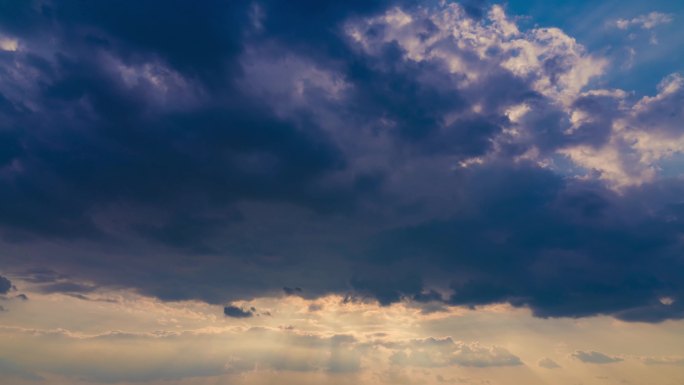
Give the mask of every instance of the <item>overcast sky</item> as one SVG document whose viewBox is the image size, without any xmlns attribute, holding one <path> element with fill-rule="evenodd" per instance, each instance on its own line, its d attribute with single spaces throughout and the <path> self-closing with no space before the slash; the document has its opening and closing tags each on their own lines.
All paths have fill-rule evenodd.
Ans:
<svg viewBox="0 0 684 385">
<path fill-rule="evenodd" d="M 298 0 L 114 1 L 0 0 L 0 382 L 15 384 L 494 384 L 609 384 L 678 385 L 684 382 L 684 25 L 684 3 L 673 1 L 592 1 Z"/>
</svg>

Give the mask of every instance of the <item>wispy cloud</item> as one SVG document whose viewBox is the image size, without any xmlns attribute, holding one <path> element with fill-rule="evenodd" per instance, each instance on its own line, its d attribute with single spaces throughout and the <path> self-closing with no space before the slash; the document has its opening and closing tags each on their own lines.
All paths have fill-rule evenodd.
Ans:
<svg viewBox="0 0 684 385">
<path fill-rule="evenodd" d="M 538 361 L 538 366 L 548 369 L 554 369 L 561 368 L 561 367 L 558 363 L 551 359 L 547 357 L 543 358 Z"/>
<path fill-rule="evenodd" d="M 575 358 L 585 363 L 598 364 L 607 364 L 620 362 L 625 360 L 619 357 L 606 355 L 606 354 L 594 351 L 576 351 L 571 355 Z"/>
<path fill-rule="evenodd" d="M 639 28 L 649 30 L 659 26 L 671 23 L 674 18 L 674 14 L 667 14 L 659 12 L 651 12 L 651 13 L 640 15 L 631 19 L 619 19 L 612 24 L 619 29 L 626 30 L 632 28 Z"/>
</svg>

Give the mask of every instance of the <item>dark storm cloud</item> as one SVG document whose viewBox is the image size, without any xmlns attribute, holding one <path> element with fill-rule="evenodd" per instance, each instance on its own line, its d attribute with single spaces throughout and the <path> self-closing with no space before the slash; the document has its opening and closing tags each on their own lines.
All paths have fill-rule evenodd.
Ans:
<svg viewBox="0 0 684 385">
<path fill-rule="evenodd" d="M 418 64 L 402 60 L 404 52 L 396 45 L 391 43 L 384 46 L 382 52 L 376 57 L 352 63 L 349 72 L 349 77 L 359 89 L 353 102 L 356 114 L 364 118 L 375 116 L 382 116 L 391 121 L 394 129 L 400 137 L 409 140 L 418 140 L 425 139 L 440 126 L 441 115 L 452 109 L 462 109 L 467 106 L 458 92 L 448 86 L 448 77 L 442 84 L 425 84 L 418 79 L 433 73 L 440 73 L 436 68 L 425 64 Z M 464 148 L 479 154 L 477 139 L 468 140 L 469 130 L 460 130 L 462 137 L 453 143 L 463 143 Z M 483 138 L 488 134 L 487 130 L 471 133 Z M 406 108 L 409 104 L 412 108 Z"/>
<path fill-rule="evenodd" d="M 92 286 L 73 282 L 58 282 L 44 285 L 43 285 L 38 288 L 39 291 L 45 293 L 88 293 L 94 291 L 96 288 Z"/>
<path fill-rule="evenodd" d="M 230 305 L 232 306 L 228 306 L 224 307 L 224 314 L 229 317 L 234 318 L 250 318 L 254 316 L 254 312 L 255 310 L 254 308 L 248 309 L 245 310 L 239 307 L 234 306 Z"/>
<path fill-rule="evenodd" d="M 476 19 L 481 19 L 486 13 L 486 7 L 490 1 L 487 0 L 464 0 L 460 2 L 463 6 L 466 12 L 472 17 Z"/>
<path fill-rule="evenodd" d="M 210 0 L 198 6 L 187 1 L 175 1 L 163 5 L 154 0 L 144 0 L 133 4 L 124 4 L 114 1 L 106 1 L 95 3 L 83 3 L 79 1 L 27 3 L 3 2 L 2 27 L 7 32 L 24 36 L 36 37 L 44 33 L 54 33 L 58 27 L 63 33 L 58 44 L 68 44 L 81 45 L 95 53 L 98 48 L 117 50 L 126 55 L 147 54 L 157 54 L 170 62 L 174 67 L 197 76 L 218 76 L 226 68 L 230 68 L 230 58 L 239 51 L 239 33 L 244 21 L 242 17 L 247 7 L 247 2 L 226 2 Z"/>
<path fill-rule="evenodd" d="M 420 277 L 416 274 L 404 274 L 402 273 L 396 274 L 385 271 L 380 274 L 377 274 L 381 271 L 380 267 L 375 269 L 367 267 L 363 269 L 369 274 L 364 277 L 357 275 L 351 278 L 350 284 L 356 292 L 364 295 L 368 295 L 378 300 L 381 305 L 388 305 L 401 300 L 404 294 L 409 294 L 421 292 L 422 285 Z"/>
<path fill-rule="evenodd" d="M 437 221 L 389 233 L 379 238 L 370 255 L 385 266 L 417 266 L 426 259 L 437 272 L 448 272 L 458 279 L 452 280 L 450 304 L 473 306 L 501 302 L 530 307 L 537 316 L 548 317 L 568 316 L 577 317 L 601 313 L 614 315 L 625 320 L 654 322 L 681 317 L 681 304 L 662 304 L 657 298 L 668 295 L 680 298 L 684 290 L 677 276 L 684 271 L 681 259 L 672 253 L 677 248 L 680 227 L 664 218 L 657 219 L 623 205 L 613 194 L 596 186 L 567 182 L 547 171 L 502 168 L 474 173 L 468 183 L 474 213 L 445 221 Z M 395 289 L 406 295 L 415 295 L 398 285 L 382 285 L 384 291 Z M 661 263 L 644 263 L 645 254 Z"/>
<path fill-rule="evenodd" d="M 0 276 L 0 294 L 7 294 L 12 288 L 12 284 L 10 280 L 2 276 Z"/>
<path fill-rule="evenodd" d="M 625 320 L 655 322 L 684 316 L 681 249 L 682 181 L 662 180 L 616 193 L 597 181 L 575 179 L 522 157 L 532 152 L 550 156 L 561 147 L 580 145 L 597 148 L 609 142 L 613 122 L 625 116 L 622 99 L 602 93 L 580 95 L 569 105 L 589 118 L 575 124 L 559 102 L 538 89 L 535 82 L 541 77 L 556 89 L 577 58 L 556 46 L 540 66 L 523 76 L 505 69 L 504 63 L 520 55 L 506 53 L 497 37 L 485 51 L 447 33 L 411 1 L 248 1 L 166 2 L 146 0 L 139 2 L 0 2 L 0 35 L 18 40 L 18 50 L 0 50 L 0 235 L 13 245 L 0 266 L 45 292 L 88 293 L 96 288 L 129 287 L 165 300 L 199 299 L 215 304 L 263 295 L 296 295 L 311 298 L 330 293 L 348 294 L 351 300 L 375 299 L 382 305 L 409 299 L 434 312 L 446 304 L 475 306 L 502 301 L 529 307 L 540 317 L 610 314 Z M 676 132 L 681 95 L 674 93 L 661 104 L 647 104 L 634 118 L 669 134 Z M 482 1 L 466 1 L 463 13 L 492 36 L 502 34 Z M 400 40 L 408 32 L 421 44 L 435 40 L 419 61 Z M 400 5 L 411 17 L 398 23 L 387 17 L 364 21 Z M 251 317 L 256 312 L 227 305 L 226 316 Z M 507 110 L 523 102 L 530 111 L 516 121 Z M 452 70 L 452 66 L 472 68 L 473 76 Z M 549 41 L 524 35 L 539 47 Z M 358 26 L 358 42 L 346 29 Z"/>
<path fill-rule="evenodd" d="M 111 121 L 103 127 L 91 127 L 93 138 L 81 138 L 87 143 L 72 143 L 70 138 L 53 138 L 65 149 L 45 148 L 37 143 L 31 152 L 38 160 L 25 162 L 26 174 L 17 176 L 11 189 L 5 190 L 3 198 L 9 203 L 2 206 L 3 222 L 15 229 L 25 229 L 32 232 L 71 236 L 97 236 L 99 232 L 84 212 L 93 206 L 120 200 L 152 205 L 172 205 L 180 200 L 187 202 L 188 196 L 194 198 L 190 204 L 201 210 L 207 204 L 225 205 L 241 197 L 272 200 L 298 200 L 307 205 L 306 195 L 318 195 L 318 201 L 310 200 L 312 207 L 324 209 L 335 198 L 332 192 L 319 191 L 307 185 L 323 171 L 338 168 L 341 162 L 334 149 L 323 141 L 298 134 L 294 126 L 259 116 L 254 112 L 235 116 L 235 112 L 207 110 L 153 122 L 135 121 L 119 127 L 110 126 Z M 182 206 L 160 227 L 140 227 L 141 231 L 154 238 L 180 244 L 197 233 L 212 228 L 218 220 L 224 222 L 239 219 L 234 210 L 223 210 L 207 215 Z M 30 175 L 48 173 L 63 191 L 49 194 Z"/>
<path fill-rule="evenodd" d="M 22 280 L 32 283 L 50 283 L 58 281 L 58 280 L 67 278 L 66 276 L 62 275 L 51 269 L 44 268 L 40 267 L 34 267 L 19 272 L 15 275 Z"/>
<path fill-rule="evenodd" d="M 8 77 L 8 86 L 21 87 L 24 79 L 39 84 L 34 94 L 15 103 L 33 103 L 33 113 L 16 117 L 5 134 L 1 158 L 21 165 L 25 172 L 5 182 L 1 215 L 11 237 L 20 230 L 47 235 L 92 237 L 102 235 L 85 211 L 114 202 L 157 202 L 163 209 L 181 200 L 180 209 L 158 226 L 138 225 L 143 235 L 191 249 L 194 237 L 240 214 L 213 210 L 241 198 L 289 201 L 322 210 L 334 210 L 349 198 L 312 185 L 321 174 L 343 167 L 344 161 L 333 145 L 304 117 L 296 122 L 279 119 L 267 108 L 234 88 L 236 56 L 242 49 L 242 36 L 249 27 L 252 9 L 247 2 L 208 2 L 199 6 L 182 1 L 161 5 L 153 0 L 130 6 L 110 2 L 83 4 L 76 2 L 43 3 L 39 9 L 26 4 L 6 4 L 7 11 L 0 23 L 6 31 L 27 38 L 28 45 L 51 34 L 58 50 L 54 58 L 37 58 L 34 54 L 18 52 L 4 57 L 6 68 L 23 65 L 31 69 L 26 78 Z M 116 66 L 126 66 L 134 71 L 151 64 L 162 82 L 184 77 L 182 82 L 196 84 L 191 88 L 169 89 L 167 104 L 183 99 L 181 93 L 200 88 L 207 98 L 191 109 L 177 108 L 160 111 L 149 96 L 155 91 L 149 79 L 142 79 L 134 86 L 127 85 Z M 287 12 L 276 12 L 282 4 L 261 4 L 270 14 L 269 23 L 286 23 L 286 16 L 331 23 L 356 7 L 320 2 L 287 7 Z M 121 63 L 107 62 L 108 55 L 117 58 Z M 212 210 L 216 214 L 208 217 L 202 210 Z M 99 44 L 92 44 L 93 36 L 97 35 Z M 19 16 L 25 23 L 15 23 Z"/>
<path fill-rule="evenodd" d="M 298 287 L 293 288 L 289 287 L 283 287 L 283 291 L 286 295 L 290 296 L 294 295 L 298 295 L 302 293 L 302 289 Z"/>
</svg>

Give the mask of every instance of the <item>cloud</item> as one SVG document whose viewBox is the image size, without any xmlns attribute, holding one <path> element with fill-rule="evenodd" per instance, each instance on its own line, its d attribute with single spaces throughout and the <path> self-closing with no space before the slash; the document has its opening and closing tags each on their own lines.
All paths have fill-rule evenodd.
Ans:
<svg viewBox="0 0 684 385">
<path fill-rule="evenodd" d="M 36 283 L 40 284 L 45 283 L 52 283 L 60 280 L 64 280 L 69 277 L 62 275 L 51 269 L 44 268 L 38 267 L 33 267 L 17 272 L 16 276 L 23 281 L 31 283 Z"/>
<path fill-rule="evenodd" d="M 302 289 L 298 287 L 293 288 L 287 287 L 283 287 L 283 292 L 287 295 L 298 295 L 302 293 Z"/>
<path fill-rule="evenodd" d="M 646 365 L 667 365 L 684 366 L 684 357 L 678 356 L 673 356 L 669 357 L 644 357 L 640 360 Z"/>
<path fill-rule="evenodd" d="M 10 280 L 5 277 L 1 276 L 0 277 L 0 294 L 7 294 L 12 288 L 12 284 Z"/>
<path fill-rule="evenodd" d="M 465 367 L 474 367 L 479 368 L 513 366 L 523 365 L 521 360 L 504 348 L 495 346 L 488 347 L 473 343 L 469 344 L 461 342 L 456 342 L 449 338 L 438 339 L 434 338 L 415 340 L 395 346 L 400 349 L 391 355 L 390 359 L 393 364 L 423 367 L 443 367 L 455 365 Z"/>
<path fill-rule="evenodd" d="M 602 111 L 603 115 L 615 115 L 610 119 L 613 127 L 606 145 L 590 147 L 586 145 L 572 146 L 560 151 L 579 165 L 599 172 L 599 177 L 618 187 L 632 185 L 637 185 L 654 181 L 657 177 L 661 162 L 682 155 L 684 138 L 678 131 L 680 124 L 678 119 L 682 115 L 681 102 L 684 96 L 684 80 L 680 74 L 672 74 L 661 81 L 658 87 L 658 95 L 644 97 L 632 105 L 626 113 L 617 111 Z M 619 105 L 627 96 L 622 93 L 615 93 L 611 96 L 605 95 Z M 588 115 L 589 120 L 595 119 Z"/>
<path fill-rule="evenodd" d="M 0 50 L 7 51 L 15 51 L 19 48 L 18 40 L 14 39 L 4 36 L 0 35 Z"/>
<path fill-rule="evenodd" d="M 354 373 L 360 370 L 360 354 L 354 350 L 355 340 L 349 336 L 343 335 L 324 336 L 315 334 L 304 335 L 265 328 L 254 328 L 236 331 L 229 328 L 209 328 L 199 330 L 179 330 L 148 332 L 130 332 L 112 331 L 99 334 L 84 334 L 63 329 L 54 330 L 24 329 L 0 330 L 1 335 L 9 331 L 27 346 L 40 346 L 37 353 L 14 364 L 0 359 L 0 369 L 4 375 L 28 377 L 29 373 L 38 372 L 46 376 L 61 375 L 71 380 L 78 379 L 93 383 L 130 382 L 146 382 L 156 380 L 178 380 L 191 378 L 238 375 L 244 373 L 286 372 L 328 374 Z M 117 351 L 117 364 L 99 354 L 84 356 L 78 352 L 87 347 L 94 352 Z M 215 347 L 216 338 L 220 338 L 224 342 Z M 168 365 L 169 361 L 177 364 Z"/>
<path fill-rule="evenodd" d="M 224 307 L 224 314 L 229 317 L 234 318 L 250 318 L 254 316 L 255 308 L 246 309 L 246 310 L 236 306 L 231 305 Z"/>
<path fill-rule="evenodd" d="M 673 15 L 659 12 L 651 12 L 651 13 L 640 15 L 631 19 L 619 19 L 613 24 L 618 28 L 624 30 L 629 29 L 634 27 L 649 30 L 661 25 L 668 24 L 673 21 Z"/>
<path fill-rule="evenodd" d="M 62 282 L 57 282 L 39 286 L 38 290 L 43 293 L 86 293 L 93 292 L 97 288 L 91 285 L 74 282 L 64 281 L 60 281 Z"/>
<path fill-rule="evenodd" d="M 4 358 L 0 358 L 0 372 L 3 376 L 8 376 L 11 378 L 17 378 L 25 380 L 34 381 L 43 381 L 44 378 L 35 373 L 24 368 L 22 366 Z"/>
<path fill-rule="evenodd" d="M 153 380 L 177 380 L 190 378 L 238 375 L 248 373 L 256 375 L 274 372 L 283 375 L 287 372 L 315 374 L 318 379 L 347 374 L 358 374 L 367 370 L 365 362 L 372 361 L 380 368 L 395 370 L 416 367 L 448 368 L 456 366 L 483 369 L 497 367 L 517 367 L 522 365 L 518 357 L 501 347 L 455 341 L 449 338 L 431 338 L 410 340 L 383 338 L 383 342 L 359 340 L 351 335 L 309 331 L 305 332 L 258 327 L 248 329 L 213 326 L 195 330 L 159 330 L 152 332 L 105 331 L 97 334 L 76 332 L 64 329 L 38 329 L 4 328 L 0 333 L 9 333 L 26 346 L 41 346 L 40 352 L 19 361 L 26 371 L 38 370 L 44 376 L 61 375 L 71 379 L 77 378 L 92 382 L 141 382 Z M 99 354 L 83 357 L 80 353 L 85 346 L 96 352 L 115 350 L 119 353 L 116 366 Z M 401 362 L 400 355 L 408 352 L 408 361 Z M 146 356 L 145 365 L 135 365 Z M 216 345 L 217 338 L 224 342 Z M 176 361 L 176 366 L 167 364 Z"/>
<path fill-rule="evenodd" d="M 85 293 L 112 287 L 127 288 L 168 301 L 195 299 L 217 305 L 285 292 L 311 299 L 333 293 L 387 305 L 401 301 L 420 302 L 425 313 L 450 305 L 473 307 L 502 302 L 528 307 L 539 317 L 577 317 L 606 314 L 625 320 L 655 322 L 684 317 L 680 230 L 682 181 L 671 176 L 684 149 L 681 132 L 682 78 L 675 73 L 663 80 L 654 96 L 599 88 L 610 63 L 558 28 L 526 28 L 502 8 L 477 1 L 422 5 L 409 1 L 304 2 L 293 5 L 269 0 L 254 3 L 209 1 L 197 6 L 159 6 L 159 1 L 145 0 L 135 5 L 68 1 L 45 3 L 41 9 L 19 2 L 0 15 L 3 34 L 17 40 L 17 50 L 3 50 L 0 59 L 0 118 L 5 122 L 0 141 L 0 237 L 14 251 L 3 257 L 2 269 L 46 292 Z M 255 311 L 227 306 L 228 312 L 246 317 Z M 307 290 L 291 289 L 293 281 Z"/>
<path fill-rule="evenodd" d="M 609 356 L 599 352 L 591 351 L 577 351 L 572 354 L 572 356 L 581 361 L 585 363 L 598 364 L 607 364 L 619 362 L 623 361 L 623 358 Z"/>
<path fill-rule="evenodd" d="M 553 360 L 547 357 L 543 358 L 538 361 L 538 365 L 543 368 L 550 369 L 554 369 L 561 368 L 561 366 Z"/>
</svg>

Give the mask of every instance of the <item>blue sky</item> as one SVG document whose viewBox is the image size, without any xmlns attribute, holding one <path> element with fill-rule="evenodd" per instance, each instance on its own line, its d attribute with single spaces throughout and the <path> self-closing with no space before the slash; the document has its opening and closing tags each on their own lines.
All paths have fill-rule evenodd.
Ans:
<svg viewBox="0 0 684 385">
<path fill-rule="evenodd" d="M 442 384 L 681 384 L 684 379 L 684 205 L 684 66 L 684 7 L 676 2 L 610 1 L 603 2 L 360 0 L 340 1 L 65 1 L 41 0 L 18 2 L 0 0 L 0 382 L 19 384 Z"/>
<path fill-rule="evenodd" d="M 593 52 L 607 52 L 609 56 L 615 55 L 616 60 L 625 59 L 624 50 L 628 47 L 634 48 L 638 54 L 633 66 L 627 69 L 615 70 L 603 80 L 608 85 L 634 91 L 640 94 L 654 93 L 654 86 L 666 75 L 684 70 L 681 58 L 684 54 L 684 28 L 676 16 L 681 14 L 684 9 L 684 4 L 674 1 L 655 0 L 646 2 L 634 1 L 603 1 L 599 3 L 588 1 L 567 2 L 563 1 L 510 1 L 506 4 L 513 14 L 527 16 L 526 25 L 555 26 L 561 28 Z M 673 22 L 654 28 L 653 34 L 657 35 L 658 45 L 649 43 L 651 32 L 638 29 L 627 31 L 609 27 L 610 23 L 620 19 L 631 19 L 638 15 L 644 15 L 654 12 L 675 15 Z M 635 32 L 635 38 L 629 39 L 630 32 Z"/>
</svg>

